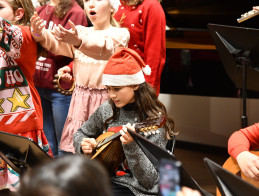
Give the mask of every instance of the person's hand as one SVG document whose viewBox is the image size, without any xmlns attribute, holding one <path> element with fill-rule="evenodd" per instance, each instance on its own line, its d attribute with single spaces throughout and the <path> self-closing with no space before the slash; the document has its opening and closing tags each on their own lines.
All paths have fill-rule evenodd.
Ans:
<svg viewBox="0 0 259 196">
<path fill-rule="evenodd" d="M 60 79 L 67 83 L 68 83 L 72 82 L 73 78 L 71 74 L 72 71 L 70 67 L 69 66 L 65 66 L 61 68 L 58 70 L 58 75 L 62 76 L 60 78 Z"/>
<path fill-rule="evenodd" d="M 241 152 L 236 158 L 238 164 L 242 172 L 248 177 L 255 180 L 259 180 L 259 158 L 258 156 L 251 153 L 247 151 L 243 151 L 245 152 Z"/>
<path fill-rule="evenodd" d="M 259 6 L 255 6 L 254 5 L 253 10 L 255 10 L 259 11 Z"/>
<path fill-rule="evenodd" d="M 186 187 L 182 187 L 181 191 L 177 192 L 176 196 L 201 196 L 200 192 L 196 190 L 194 190 L 190 188 Z"/>
<path fill-rule="evenodd" d="M 127 144 L 132 142 L 133 140 L 133 139 L 127 130 L 128 129 L 133 130 L 131 131 L 135 131 L 134 127 L 130 125 L 130 123 L 129 123 L 125 125 L 123 125 L 123 127 L 120 131 L 121 136 L 120 139 L 122 143 L 123 144 Z"/>
<path fill-rule="evenodd" d="M 58 27 L 55 28 L 54 31 L 55 38 L 59 41 L 61 41 L 70 44 L 74 45 L 75 47 L 79 47 L 83 41 L 79 38 L 77 30 L 73 22 L 69 20 L 69 23 L 71 27 L 71 29 L 69 30 L 66 29 L 59 24 Z"/>
<path fill-rule="evenodd" d="M 31 18 L 30 20 L 32 32 L 35 36 L 41 36 L 42 34 L 43 29 L 45 26 L 45 24 L 44 24 L 42 19 L 38 16 L 37 12 L 34 12 L 34 14 Z"/>
<path fill-rule="evenodd" d="M 81 143 L 81 147 L 82 151 L 86 154 L 88 154 L 92 153 L 93 149 L 95 148 L 97 144 L 94 138 L 84 138 Z"/>
</svg>

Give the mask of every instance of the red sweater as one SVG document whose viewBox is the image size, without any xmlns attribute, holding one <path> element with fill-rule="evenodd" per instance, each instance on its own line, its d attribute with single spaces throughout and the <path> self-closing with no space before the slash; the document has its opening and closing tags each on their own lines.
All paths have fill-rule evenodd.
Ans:
<svg viewBox="0 0 259 196">
<path fill-rule="evenodd" d="M 40 57 L 36 63 L 36 69 L 34 78 L 35 86 L 42 88 L 53 89 L 54 89 L 53 81 L 55 73 L 56 74 L 58 70 L 58 69 L 64 66 L 69 64 L 73 59 L 67 57 L 56 55 L 50 52 L 47 53 L 47 58 L 41 57 Z M 39 16 L 43 19 L 46 24 L 45 28 L 52 30 L 55 29 L 53 28 L 59 24 L 60 24 L 67 29 L 71 28 L 68 22 L 70 20 L 76 25 L 88 26 L 86 16 L 82 8 L 73 0 L 73 3 L 71 8 L 63 18 L 61 19 L 55 16 L 54 12 L 55 10 L 53 6 L 47 5 L 42 6 L 37 8 L 37 12 Z"/>
<path fill-rule="evenodd" d="M 2 30 L 0 34 L 0 131 L 16 134 L 21 133 L 28 132 L 35 130 L 43 129 L 43 121 L 40 97 L 39 96 L 33 84 L 33 76 L 35 69 L 35 65 L 37 58 L 37 46 L 31 35 L 29 27 L 17 26 L 13 26 L 9 23 L 8 23 L 0 17 L 0 27 Z"/>
<path fill-rule="evenodd" d="M 152 71 L 150 76 L 145 76 L 146 81 L 153 86 L 156 90 L 158 95 L 160 90 L 160 80 L 164 65 L 166 56 L 166 50 L 165 43 L 166 31 L 165 33 L 166 22 L 165 15 L 162 7 L 157 0 L 144 0 L 143 3 L 137 6 L 129 6 L 121 5 L 115 15 L 115 19 L 120 23 L 122 27 L 128 27 L 130 34 L 130 39 L 128 47 L 136 51 L 143 59 L 146 64 L 150 66 Z"/>
<path fill-rule="evenodd" d="M 237 155 L 244 151 L 254 150 L 255 149 L 259 147 L 259 123 L 257 123 L 253 125 L 235 132 L 231 135 L 228 141 L 228 151 L 231 156 L 236 159 Z"/>
</svg>

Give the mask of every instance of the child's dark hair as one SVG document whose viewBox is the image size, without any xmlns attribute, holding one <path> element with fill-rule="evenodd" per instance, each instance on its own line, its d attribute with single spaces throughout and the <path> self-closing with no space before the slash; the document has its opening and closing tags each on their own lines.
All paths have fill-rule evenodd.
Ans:
<svg viewBox="0 0 259 196">
<path fill-rule="evenodd" d="M 27 171 L 21 178 L 20 190 L 18 192 L 23 196 L 45 196 L 49 195 L 56 196 L 76 196 L 80 195 L 97 196 L 102 196 L 104 195 L 111 196 L 110 179 L 106 170 L 101 164 L 95 160 L 90 159 L 79 155 L 67 155 L 56 159 Z"/>
<path fill-rule="evenodd" d="M 136 109 L 138 113 L 139 114 L 145 114 L 143 115 L 139 115 L 140 120 L 141 121 L 145 120 L 145 116 L 147 116 L 147 118 L 153 118 L 159 116 L 159 112 L 160 113 L 166 116 L 167 120 L 166 124 L 164 125 L 167 135 L 166 133 L 166 138 L 168 139 L 172 139 L 173 135 L 174 135 L 178 134 L 174 132 L 174 122 L 172 118 L 168 116 L 167 111 L 165 107 L 162 102 L 159 101 L 155 91 L 150 85 L 145 82 L 139 85 L 139 89 L 135 91 L 135 97 Z M 116 120 L 118 116 L 118 108 L 117 108 L 112 100 L 109 100 L 112 107 L 113 113 L 113 115 L 105 121 L 104 125 L 104 129 L 106 130 L 108 126 L 108 124 Z"/>
</svg>

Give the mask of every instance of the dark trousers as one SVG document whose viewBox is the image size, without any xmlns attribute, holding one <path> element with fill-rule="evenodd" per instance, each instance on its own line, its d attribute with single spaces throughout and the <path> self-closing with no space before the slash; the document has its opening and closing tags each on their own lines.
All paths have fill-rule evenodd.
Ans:
<svg viewBox="0 0 259 196">
<path fill-rule="evenodd" d="M 135 196 L 129 188 L 115 183 L 112 183 L 112 186 L 113 196 Z"/>
</svg>

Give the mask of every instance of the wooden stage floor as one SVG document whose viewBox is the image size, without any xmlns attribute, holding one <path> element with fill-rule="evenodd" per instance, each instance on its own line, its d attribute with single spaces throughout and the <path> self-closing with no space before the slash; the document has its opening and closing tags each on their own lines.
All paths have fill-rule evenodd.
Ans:
<svg viewBox="0 0 259 196">
<path fill-rule="evenodd" d="M 227 153 L 227 149 L 226 148 L 222 148 L 202 145 L 194 144 L 183 142 L 176 141 L 176 143 L 174 151 L 175 156 L 181 161 L 183 166 L 189 175 L 191 175 L 201 187 L 210 193 L 214 195 L 216 194 L 216 185 L 203 160 L 206 157 L 219 164 L 220 165 L 222 165 L 229 156 Z"/>
</svg>

